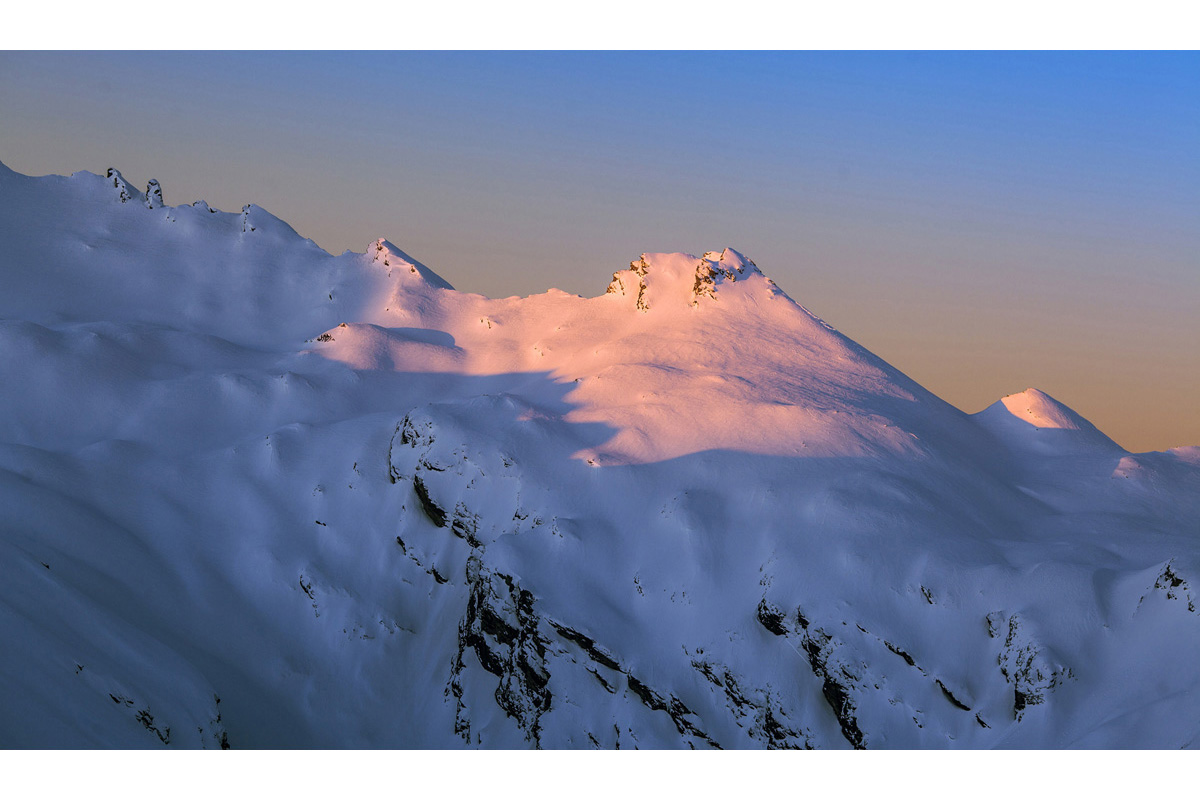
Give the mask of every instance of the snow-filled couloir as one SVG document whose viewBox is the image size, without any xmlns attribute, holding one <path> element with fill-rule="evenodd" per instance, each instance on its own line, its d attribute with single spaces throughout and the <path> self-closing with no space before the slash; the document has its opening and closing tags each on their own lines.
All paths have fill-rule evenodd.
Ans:
<svg viewBox="0 0 1200 800">
<path fill-rule="evenodd" d="M 1200 577 L 1200 463 L 1194 448 L 1130 455 L 1062 403 L 1033 388 L 967 416 L 795 303 L 747 257 L 731 249 L 695 254 L 642 254 L 591 299 L 556 291 L 496 300 L 460 291 L 387 240 L 333 257 L 257 205 L 226 213 L 201 202 L 170 207 L 156 181 L 142 193 L 117 172 L 31 178 L 0 167 L 0 248 L 6 291 L 0 294 L 0 571 L 0 629 L 9 643 L 0 660 L 10 702 L 0 705 L 0 742 L 11 747 L 1189 747 L 1200 734 L 1197 677 L 1175 666 L 1200 656 L 1195 589 Z"/>
</svg>

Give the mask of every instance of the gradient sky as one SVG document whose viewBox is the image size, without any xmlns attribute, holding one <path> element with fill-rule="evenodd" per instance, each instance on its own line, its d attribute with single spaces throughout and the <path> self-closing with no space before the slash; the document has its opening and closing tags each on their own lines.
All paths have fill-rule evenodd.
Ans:
<svg viewBox="0 0 1200 800">
<path fill-rule="evenodd" d="M 1200 442 L 1200 53 L 688 53 L 0 53 L 0 161 L 27 175 L 117 168 L 138 185 L 157 177 L 171 205 L 202 199 L 227 211 L 258 203 L 334 254 L 385 236 L 462 289 L 499 297 L 558 288 L 588 296 L 602 293 L 611 274 L 645 251 L 742 250 L 796 300 L 968 413 L 1033 385 L 1073 407 L 1128 449 L 1140 451 Z"/>
</svg>

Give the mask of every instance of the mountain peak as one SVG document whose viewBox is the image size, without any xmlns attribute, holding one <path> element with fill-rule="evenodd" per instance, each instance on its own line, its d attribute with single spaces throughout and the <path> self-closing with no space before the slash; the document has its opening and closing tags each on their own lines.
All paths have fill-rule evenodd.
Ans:
<svg viewBox="0 0 1200 800">
<path fill-rule="evenodd" d="M 1006 396 L 997 401 L 1011 414 L 1040 429 L 1096 430 L 1091 423 L 1061 402 L 1040 390 L 1031 387 L 1021 392 Z"/>
<path fill-rule="evenodd" d="M 1021 392 L 1005 396 L 974 416 L 982 425 L 1010 445 L 1023 449 L 1032 449 L 1045 454 L 1079 450 L 1110 449 L 1121 450 L 1119 446 L 1081 415 L 1043 391 L 1031 387 Z"/>
<path fill-rule="evenodd" d="M 454 290 L 452 285 L 435 272 L 407 254 L 385 238 L 378 238 L 369 245 L 366 251 L 366 255 L 371 258 L 371 262 L 388 269 L 390 275 L 393 269 L 400 268 L 400 277 L 409 276 L 422 279 L 426 283 L 436 288 Z"/>
<path fill-rule="evenodd" d="M 643 253 L 639 260 L 631 262 L 628 270 L 614 273 L 605 294 L 634 297 L 636 309 L 648 312 L 653 305 L 664 304 L 674 307 L 699 305 L 703 299 L 717 299 L 719 286 L 753 276 L 765 278 L 752 260 L 730 247 L 720 251 L 708 251 L 699 257 L 686 253 Z"/>
</svg>

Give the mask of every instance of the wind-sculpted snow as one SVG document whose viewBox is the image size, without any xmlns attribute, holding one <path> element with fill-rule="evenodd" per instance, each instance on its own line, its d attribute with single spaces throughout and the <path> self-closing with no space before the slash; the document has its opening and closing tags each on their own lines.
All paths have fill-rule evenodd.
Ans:
<svg viewBox="0 0 1200 800">
<path fill-rule="evenodd" d="M 638 256 L 593 299 L 557 292 L 495 300 L 461 292 L 387 240 L 332 257 L 257 205 L 226 213 L 203 204 L 168 206 L 156 181 L 142 193 L 117 172 L 31 179 L 0 167 L 0 402 L 0 679 L 0 742 L 9 747 L 500 747 L 608 748 L 1192 747 L 1200 736 L 1200 679 L 1187 666 L 1200 657 L 1200 448 L 1131 455 L 1061 403 L 1032 388 L 971 416 L 951 407 L 790 299 L 752 260 L 734 250 Z"/>
</svg>

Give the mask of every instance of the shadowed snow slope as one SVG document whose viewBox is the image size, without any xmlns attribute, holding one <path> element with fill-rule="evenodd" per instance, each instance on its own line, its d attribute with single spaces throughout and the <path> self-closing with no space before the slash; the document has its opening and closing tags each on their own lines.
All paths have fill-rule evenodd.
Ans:
<svg viewBox="0 0 1200 800">
<path fill-rule="evenodd" d="M 953 408 L 792 301 L 742 253 L 643 254 L 591 299 L 559 292 L 498 300 L 461 292 L 386 240 L 334 257 L 255 205 L 228 214 L 201 203 L 170 207 L 156 181 L 141 193 L 117 173 L 29 178 L 0 166 L 0 403 L 0 633 L 0 670 L 10 701 L 0 705 L 0 744 L 11 747 L 1191 747 L 1200 735 L 1198 676 L 1173 666 L 1199 657 L 1200 463 L 1194 448 L 1130 455 L 1065 406 L 1033 388 L 970 416 Z"/>
</svg>

